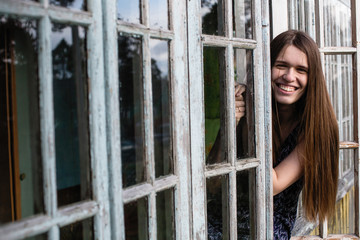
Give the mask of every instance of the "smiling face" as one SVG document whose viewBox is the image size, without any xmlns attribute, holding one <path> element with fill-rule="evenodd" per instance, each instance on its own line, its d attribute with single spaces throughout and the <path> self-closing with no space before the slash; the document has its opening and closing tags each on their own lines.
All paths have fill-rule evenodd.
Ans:
<svg viewBox="0 0 360 240">
<path fill-rule="evenodd" d="M 306 54 L 294 46 L 292 45 L 287 45 L 282 49 L 277 58 L 272 68 L 271 76 L 272 82 L 272 86 L 275 99 L 279 104 L 289 105 L 297 102 L 305 92 L 308 80 L 308 63 Z"/>
</svg>

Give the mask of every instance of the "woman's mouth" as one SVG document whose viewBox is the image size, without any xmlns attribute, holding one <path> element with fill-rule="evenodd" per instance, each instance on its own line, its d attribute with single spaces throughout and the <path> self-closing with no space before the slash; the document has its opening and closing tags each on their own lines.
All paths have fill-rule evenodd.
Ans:
<svg viewBox="0 0 360 240">
<path fill-rule="evenodd" d="M 292 86 L 289 86 L 281 84 L 275 84 L 282 90 L 288 92 L 292 92 L 296 91 L 297 88 Z"/>
</svg>

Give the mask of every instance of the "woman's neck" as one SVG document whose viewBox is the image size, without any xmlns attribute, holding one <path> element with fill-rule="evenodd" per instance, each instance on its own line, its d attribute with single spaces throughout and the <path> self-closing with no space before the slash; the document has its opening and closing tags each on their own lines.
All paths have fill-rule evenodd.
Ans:
<svg viewBox="0 0 360 240">
<path fill-rule="evenodd" d="M 281 131 L 281 142 L 283 142 L 291 132 L 297 126 L 299 122 L 299 114 L 295 104 L 290 105 L 286 105 L 278 104 L 278 112 L 279 120 Z"/>
</svg>

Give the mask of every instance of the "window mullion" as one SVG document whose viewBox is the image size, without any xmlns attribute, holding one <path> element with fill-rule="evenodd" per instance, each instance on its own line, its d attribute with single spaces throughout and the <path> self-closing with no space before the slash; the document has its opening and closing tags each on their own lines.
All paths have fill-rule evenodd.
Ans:
<svg viewBox="0 0 360 240">
<path fill-rule="evenodd" d="M 119 85 L 118 62 L 117 34 L 116 21 L 116 12 L 117 10 L 115 1 L 103 1 L 103 12 L 107 12 L 104 16 L 104 46 L 106 46 L 104 53 L 105 81 L 107 82 L 105 90 L 106 94 L 107 136 L 107 140 L 109 155 L 109 188 L 111 226 L 111 235 L 113 239 L 125 240 L 125 230 L 122 188 L 123 186 L 121 173 L 122 171 L 120 125 L 121 127 L 119 108 Z"/>
<path fill-rule="evenodd" d="M 188 66 L 189 72 L 189 95 L 190 115 L 191 153 L 191 164 L 192 208 L 192 232 L 193 238 L 206 239 L 206 215 L 205 211 L 206 207 L 205 196 L 206 196 L 205 181 L 205 153 L 204 149 L 205 141 L 204 134 L 205 130 L 204 121 L 204 88 L 202 64 L 202 53 L 201 28 L 201 21 L 199 20 L 201 4 L 200 1 L 187 1 L 187 8 L 188 47 L 188 56 L 189 62 Z"/>
<path fill-rule="evenodd" d="M 255 126 L 256 158 L 260 159 L 260 165 L 256 169 L 256 182 L 255 186 L 256 200 L 255 206 L 256 212 L 256 235 L 257 239 L 266 239 L 266 233 L 265 228 L 267 227 L 266 220 L 265 209 L 266 205 L 265 200 L 265 178 L 266 172 L 265 165 L 265 132 L 268 133 L 269 130 L 265 131 L 264 124 L 264 116 L 265 112 L 264 105 L 264 87 L 263 75 L 262 34 L 262 11 L 261 7 L 254 7 L 254 15 L 255 20 L 254 23 L 255 27 L 254 34 L 257 41 L 257 47 L 254 51 L 254 94 Z M 261 0 L 254 0 L 253 6 L 261 6 Z"/>
<path fill-rule="evenodd" d="M 50 19 L 46 16 L 41 19 L 39 23 L 39 46 L 39 68 L 40 88 L 41 124 L 42 128 L 41 137 L 42 154 L 44 181 L 44 195 L 45 211 L 49 216 L 53 217 L 56 215 L 57 207 L 56 178 L 55 141 L 53 95 L 52 68 L 52 60 L 51 41 L 50 37 L 51 27 Z"/>
<path fill-rule="evenodd" d="M 92 1 L 87 1 L 88 9 L 92 14 L 93 18 L 93 22 L 87 29 L 87 41 L 86 43 L 88 51 L 88 57 L 87 66 L 89 86 L 89 115 L 90 149 L 90 153 L 92 177 L 93 197 L 99 204 L 99 212 L 95 215 L 94 222 L 94 228 L 95 238 L 102 239 L 110 239 L 110 229 L 109 198 L 108 190 L 109 192 L 108 165 L 107 156 L 106 135 L 106 123 L 105 100 L 105 91 L 103 47 L 103 37 L 102 6 L 101 1 L 91 0 Z"/>
</svg>

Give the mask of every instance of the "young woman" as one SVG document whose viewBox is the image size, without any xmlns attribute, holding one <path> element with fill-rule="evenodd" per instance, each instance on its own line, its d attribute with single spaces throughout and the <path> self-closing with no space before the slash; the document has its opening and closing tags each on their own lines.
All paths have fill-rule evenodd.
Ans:
<svg viewBox="0 0 360 240">
<path fill-rule="evenodd" d="M 274 215 L 274 239 L 289 239 L 295 222 L 298 199 L 301 189 L 305 216 L 311 221 L 322 221 L 334 211 L 337 190 L 338 170 L 339 142 L 337 121 L 329 98 L 322 69 L 319 51 L 317 45 L 305 32 L 290 30 L 277 36 L 271 43 L 271 73 L 272 95 L 273 141 L 273 171 Z M 239 86 L 235 88 L 236 118 L 237 122 L 244 114 L 244 101 L 241 95 L 243 88 Z"/>
</svg>

